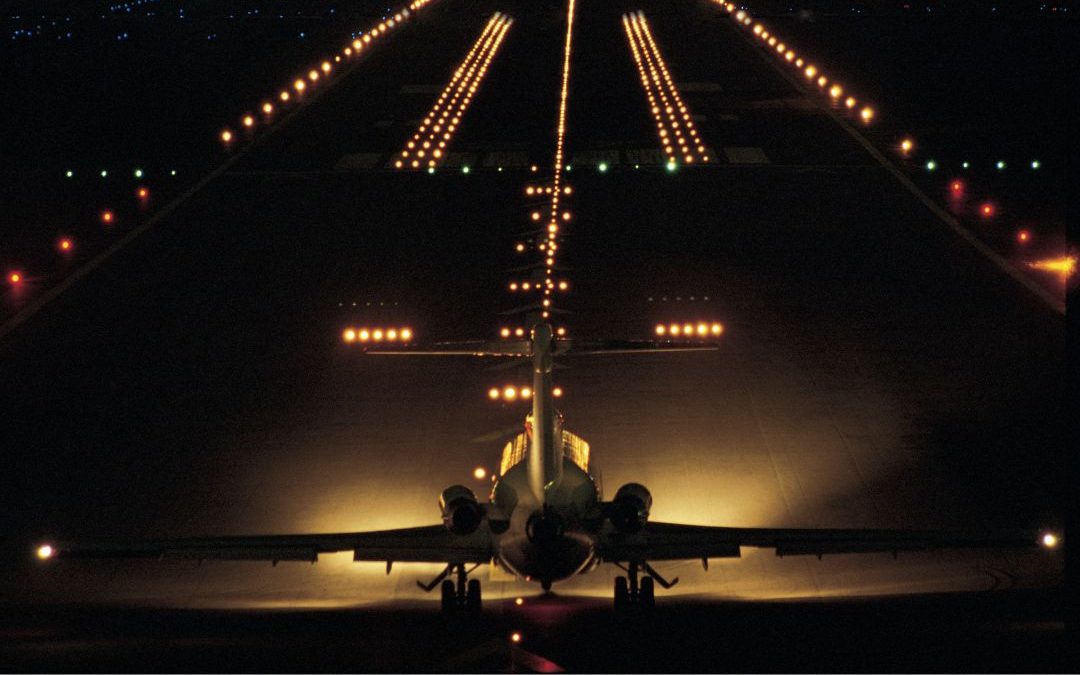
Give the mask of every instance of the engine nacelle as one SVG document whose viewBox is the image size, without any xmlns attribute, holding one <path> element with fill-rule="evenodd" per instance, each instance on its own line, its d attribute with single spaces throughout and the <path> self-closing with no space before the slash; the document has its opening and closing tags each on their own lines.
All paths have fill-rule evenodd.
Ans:
<svg viewBox="0 0 1080 675">
<path fill-rule="evenodd" d="M 462 485 L 455 485 L 445 489 L 439 497 L 439 506 L 445 526 L 452 532 L 459 535 L 469 535 L 477 530 L 484 516 L 484 511 L 472 490 Z"/>
<path fill-rule="evenodd" d="M 609 517 L 614 527 L 619 531 L 625 533 L 632 533 L 640 531 L 648 521 L 652 503 L 651 493 L 642 485 L 637 483 L 628 483 L 619 488 L 611 505 Z"/>
</svg>

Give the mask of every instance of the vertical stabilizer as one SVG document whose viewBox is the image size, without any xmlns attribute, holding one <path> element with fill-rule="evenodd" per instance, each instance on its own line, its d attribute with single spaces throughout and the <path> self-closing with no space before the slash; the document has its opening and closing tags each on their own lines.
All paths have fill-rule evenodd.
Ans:
<svg viewBox="0 0 1080 675">
<path fill-rule="evenodd" d="M 561 475 L 562 463 L 561 441 L 557 433 L 552 380 L 553 360 L 553 332 L 551 326 L 545 323 L 537 323 L 532 330 L 532 359 L 533 381 L 532 418 L 532 437 L 528 455 L 528 473 L 530 490 L 539 503 L 545 503 L 545 487 L 557 482 Z"/>
</svg>

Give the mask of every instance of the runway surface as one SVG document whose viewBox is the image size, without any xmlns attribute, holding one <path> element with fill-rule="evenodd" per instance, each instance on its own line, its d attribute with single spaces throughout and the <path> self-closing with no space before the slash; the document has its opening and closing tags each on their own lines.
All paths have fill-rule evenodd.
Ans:
<svg viewBox="0 0 1080 675">
<path fill-rule="evenodd" d="M 549 165 L 562 44 L 562 4 L 440 0 L 293 121 L 0 343 L 0 452 L 4 628 L 0 650 L 31 664 L 105 663 L 107 668 L 143 667 L 169 650 L 146 635 L 144 616 L 189 635 L 190 610 L 248 627 L 223 629 L 225 644 L 256 654 L 266 633 L 259 610 L 338 610 L 288 614 L 285 632 L 317 646 L 338 633 L 311 628 L 336 616 L 355 626 L 375 626 L 400 601 L 422 627 L 437 621 L 436 606 L 413 583 L 437 573 L 436 566 L 355 564 L 346 556 L 326 556 L 316 564 L 85 562 L 40 566 L 29 556 L 42 539 L 355 531 L 437 523 L 438 491 L 459 481 L 483 491 L 472 470 L 497 468 L 500 446 L 521 428 L 525 407 L 487 401 L 486 390 L 514 378 L 470 359 L 404 360 L 367 358 L 340 340 L 343 326 L 401 316 L 422 339 L 493 338 L 516 299 L 504 290 L 519 233 L 528 228 L 530 165 Z M 607 496 L 626 481 L 642 482 L 653 492 L 655 521 L 737 526 L 972 528 L 1062 526 L 1064 494 L 1063 396 L 1064 320 L 950 232 L 830 119 L 778 75 L 711 4 L 643 4 L 666 59 L 716 163 L 669 172 L 654 163 L 656 136 L 618 20 L 637 3 L 583 4 L 575 37 L 567 146 L 574 192 L 563 258 L 572 285 L 564 321 L 573 336 L 648 338 L 655 322 L 716 320 L 726 327 L 719 352 L 579 360 L 557 373 L 567 427 L 590 441 Z M 796 626 L 840 615 L 857 631 L 842 598 L 929 593 L 981 636 L 971 643 L 998 646 L 1016 658 L 1043 651 L 1050 669 L 1062 653 L 1061 553 L 946 553 L 785 559 L 746 549 L 742 559 L 664 565 L 659 571 L 682 581 L 657 601 L 709 636 L 746 613 L 750 626 Z M 454 161 L 471 167 L 405 175 L 385 168 L 495 10 L 517 19 L 453 142 Z M 483 645 L 518 625 L 556 636 L 584 615 L 595 636 L 627 633 L 604 613 L 615 571 L 603 568 L 563 584 L 524 619 L 500 601 L 539 594 L 539 588 L 488 569 L 479 572 L 493 616 L 462 644 Z M 93 634 L 96 619 L 143 636 L 122 663 L 41 635 Z M 857 617 L 883 612 L 906 631 L 935 613 L 914 599 L 850 604 Z M 567 640 L 553 638 L 543 656 L 579 669 L 599 668 Z M 417 661 L 343 661 L 365 670 L 417 667 Z M 826 670 L 868 663 L 852 652 L 842 661 L 809 661 Z M 722 655 L 694 651 L 702 660 L 669 663 L 721 668 Z M 763 651 L 791 638 L 779 631 L 755 637 Z M 70 603 L 112 608 L 72 619 Z M 502 668 L 474 653 L 460 667 Z M 885 641 L 893 625 L 884 620 L 865 630 Z M 1013 589 L 984 600 L 951 593 Z M 456 652 L 440 650 L 429 663 L 447 665 Z M 688 648 L 660 629 L 669 650 Z"/>
</svg>

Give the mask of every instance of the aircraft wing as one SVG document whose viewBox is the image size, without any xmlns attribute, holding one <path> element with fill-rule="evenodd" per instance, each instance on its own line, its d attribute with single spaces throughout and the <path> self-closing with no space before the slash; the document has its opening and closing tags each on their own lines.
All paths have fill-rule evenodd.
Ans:
<svg viewBox="0 0 1080 675">
<path fill-rule="evenodd" d="M 1058 542 L 1052 535 L 1033 532 L 966 533 L 962 532 L 876 529 L 827 529 L 737 528 L 701 526 L 648 522 L 641 531 L 631 534 L 614 533 L 600 540 L 600 555 L 605 561 L 624 562 L 739 557 L 741 547 L 773 548 L 779 556 L 885 552 L 896 554 L 902 551 L 921 551 L 955 548 L 1054 548 Z"/>
<path fill-rule="evenodd" d="M 481 531 L 465 536 L 455 535 L 442 524 L 422 527 L 357 533 L 282 535 L 229 536 L 206 538 L 184 538 L 137 542 L 50 543 L 38 549 L 39 557 L 67 559 L 92 558 L 138 558 L 206 560 L 297 561 L 317 562 L 319 554 L 352 551 L 355 561 L 467 563 L 484 563 L 492 559 L 492 546 L 489 537 Z"/>
</svg>

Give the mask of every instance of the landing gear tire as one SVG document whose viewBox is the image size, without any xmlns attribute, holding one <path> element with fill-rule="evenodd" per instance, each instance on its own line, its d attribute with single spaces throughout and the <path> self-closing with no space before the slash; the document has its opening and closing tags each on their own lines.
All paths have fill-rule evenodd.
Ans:
<svg viewBox="0 0 1080 675">
<path fill-rule="evenodd" d="M 456 609 L 457 603 L 457 595 L 454 582 L 450 580 L 444 580 L 441 585 L 441 609 L 444 614 L 452 613 Z"/>
<path fill-rule="evenodd" d="M 470 579 L 467 584 L 467 588 L 465 600 L 465 607 L 468 612 L 474 614 L 479 614 L 482 608 L 481 585 L 479 580 L 475 579 Z"/>
<path fill-rule="evenodd" d="M 652 610 L 655 606 L 654 578 L 648 576 L 641 579 L 640 584 L 638 601 L 641 607 L 646 610 Z"/>
<path fill-rule="evenodd" d="M 627 578 L 623 576 L 617 576 L 614 582 L 614 607 L 617 612 L 621 612 L 626 610 L 630 603 L 629 587 Z"/>
</svg>

